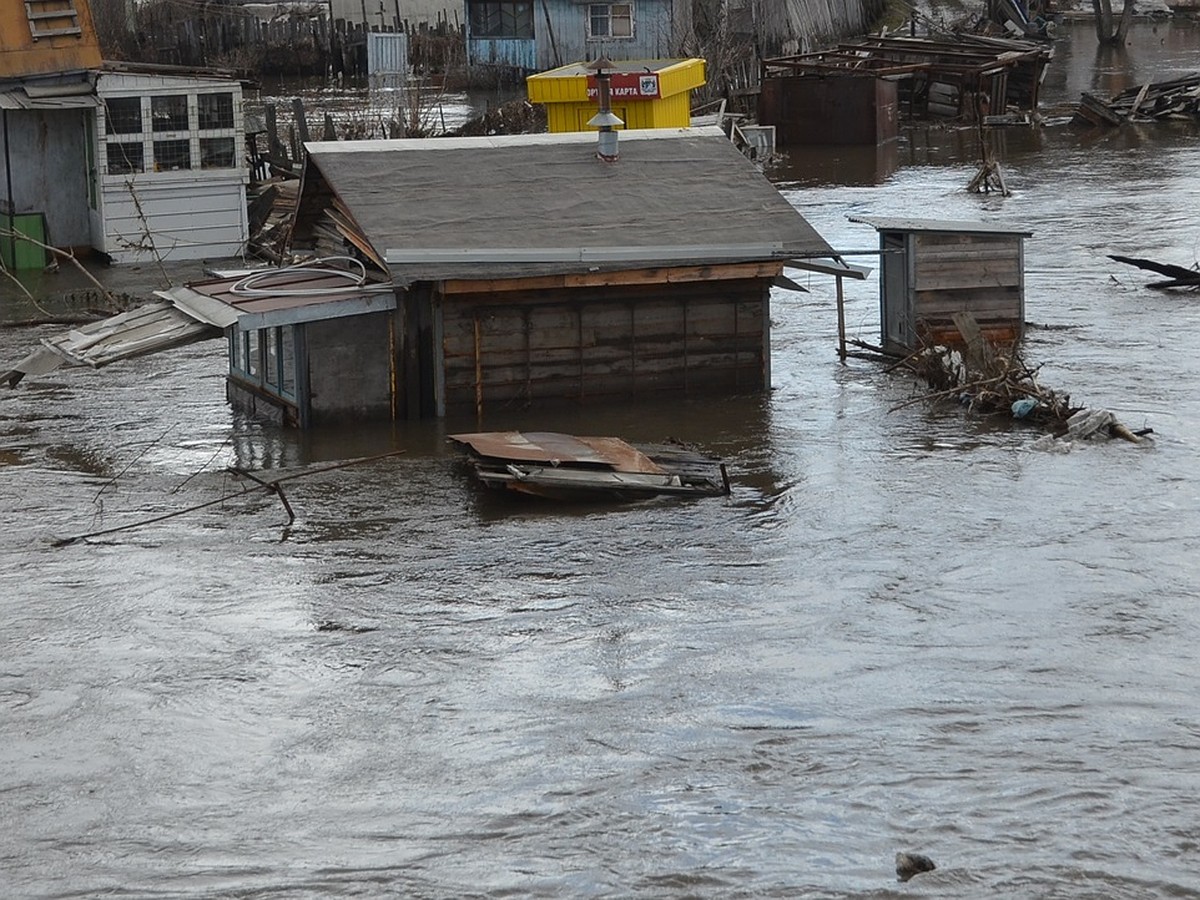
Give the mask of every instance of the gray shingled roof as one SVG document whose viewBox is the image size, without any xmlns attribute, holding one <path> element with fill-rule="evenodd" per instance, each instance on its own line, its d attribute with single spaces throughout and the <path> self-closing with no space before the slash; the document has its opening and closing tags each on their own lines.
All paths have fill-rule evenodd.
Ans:
<svg viewBox="0 0 1200 900">
<path fill-rule="evenodd" d="M 386 258 L 397 283 L 456 278 L 512 277 L 634 268 L 660 263 L 678 265 L 759 259 L 830 257 L 833 250 L 748 159 L 716 128 L 621 131 L 619 160 L 608 164 L 597 159 L 595 133 L 549 134 L 470 138 L 310 143 L 308 160 L 349 211 L 378 255 Z M 438 251 L 415 262 L 394 261 L 415 250 Z M 635 260 L 637 248 L 648 248 L 648 260 Z M 315 187 L 311 173 L 305 173 L 306 192 Z M 522 250 L 518 263 L 504 250 Z"/>
</svg>

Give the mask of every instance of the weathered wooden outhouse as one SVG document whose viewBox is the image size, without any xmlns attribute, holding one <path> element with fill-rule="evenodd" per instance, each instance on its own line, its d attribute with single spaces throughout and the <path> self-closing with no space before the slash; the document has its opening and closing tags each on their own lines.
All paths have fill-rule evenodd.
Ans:
<svg viewBox="0 0 1200 900">
<path fill-rule="evenodd" d="M 610 84 L 611 111 L 622 120 L 624 128 L 634 129 L 690 126 L 691 90 L 703 86 L 706 80 L 704 59 L 632 60 L 616 62 L 607 71 Z M 546 105 L 548 130 L 555 133 L 590 130 L 589 120 L 597 113 L 597 75 L 583 63 L 574 63 L 531 76 L 526 81 L 529 101 Z"/>
<path fill-rule="evenodd" d="M 202 315 L 227 330 L 230 346 L 229 398 L 239 407 L 304 427 L 346 420 L 435 417 L 557 403 L 588 404 L 642 397 L 759 391 L 770 384 L 770 291 L 785 265 L 841 274 L 830 247 L 718 128 L 621 131 L 616 162 L 598 159 L 596 135 L 580 133 L 309 144 L 291 244 L 292 253 L 312 252 L 329 261 L 301 271 L 269 271 L 248 284 L 236 277 L 193 285 L 171 294 L 182 303 L 218 301 L 232 316 Z M 362 277 L 347 280 L 345 256 Z"/>
<path fill-rule="evenodd" d="M 856 216 L 849 218 L 877 229 L 882 257 L 880 271 L 881 335 L 884 348 L 896 352 L 910 352 L 925 344 L 953 345 L 962 341 L 952 315 L 967 311 L 976 319 L 986 340 L 998 345 L 1019 341 L 1024 334 L 1024 239 L 1032 235 L 1030 231 L 981 223 Z"/>
</svg>

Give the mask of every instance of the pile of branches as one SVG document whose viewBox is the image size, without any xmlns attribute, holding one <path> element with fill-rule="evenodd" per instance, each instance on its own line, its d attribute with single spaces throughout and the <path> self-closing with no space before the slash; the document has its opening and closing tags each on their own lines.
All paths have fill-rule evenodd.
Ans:
<svg viewBox="0 0 1200 900">
<path fill-rule="evenodd" d="M 965 405 L 971 413 L 1022 419 L 1058 431 L 1081 408 L 1072 405 L 1068 394 L 1043 387 L 1037 380 L 1038 367 L 1028 366 L 1014 347 L 1006 352 L 998 352 L 985 343 L 983 353 L 940 346 L 924 348 L 905 358 L 901 364 L 923 380 L 933 392 L 898 405 L 895 409 L 931 400 L 950 399 Z"/>
<path fill-rule="evenodd" d="M 1041 426 L 1054 435 L 1073 438 L 1086 438 L 1098 435 L 1121 438 L 1137 444 L 1153 430 L 1131 431 L 1115 419 L 1111 412 L 1072 405 L 1069 394 L 1043 387 L 1037 380 L 1038 367 L 1031 367 L 1024 362 L 1015 343 L 1006 348 L 998 348 L 985 339 L 974 317 L 966 313 L 956 313 L 952 319 L 964 341 L 960 347 L 926 346 L 897 363 L 913 372 L 926 382 L 932 392 L 894 406 L 894 410 L 922 402 L 951 399 L 963 404 L 973 413 L 1019 419 Z"/>
</svg>

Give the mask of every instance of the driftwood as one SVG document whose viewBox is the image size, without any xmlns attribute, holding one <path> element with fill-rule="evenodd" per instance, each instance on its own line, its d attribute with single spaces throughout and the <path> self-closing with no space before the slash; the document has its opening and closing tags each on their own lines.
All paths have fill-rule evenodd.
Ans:
<svg viewBox="0 0 1200 900">
<path fill-rule="evenodd" d="M 236 467 L 231 467 L 229 471 L 254 481 L 254 485 L 233 493 L 185 508 L 123 525 L 54 540 L 51 546 L 62 547 L 91 538 L 104 536 L 153 524 L 224 503 L 229 500 L 259 491 L 266 491 L 279 497 L 288 516 L 287 526 L 294 522 L 295 515 L 280 485 L 285 482 L 312 475 L 341 469 L 360 464 L 398 456 L 407 451 L 399 450 L 388 453 L 355 459 L 340 463 L 269 479 L 261 479 L 247 471 Z"/>
<path fill-rule="evenodd" d="M 1139 258 L 1134 258 L 1118 255 L 1109 255 L 1109 259 L 1167 276 L 1168 280 L 1148 283 L 1146 286 L 1153 289 L 1186 288 L 1194 290 L 1200 289 L 1200 270 Z"/>
<path fill-rule="evenodd" d="M 1075 110 L 1075 120 L 1091 124 L 1116 126 L 1128 121 L 1150 121 L 1171 119 L 1200 120 L 1200 74 L 1191 74 L 1181 78 L 1157 83 L 1151 82 L 1125 90 L 1106 101 L 1087 93 L 1082 94 L 1080 103 Z"/>
<path fill-rule="evenodd" d="M 1022 360 L 1016 345 L 1002 350 L 986 341 L 973 315 L 960 312 L 953 317 L 964 344 L 954 349 L 943 346 L 923 347 L 896 364 L 915 373 L 929 386 L 931 392 L 894 405 L 890 412 L 919 403 L 952 399 L 964 405 L 975 414 L 1019 419 L 1042 426 L 1052 433 L 1060 436 L 1087 437 L 1100 432 L 1137 443 L 1151 430 L 1134 432 L 1120 423 L 1109 413 L 1073 405 L 1069 394 L 1045 388 L 1037 380 L 1038 367 L 1031 367 Z"/>
</svg>

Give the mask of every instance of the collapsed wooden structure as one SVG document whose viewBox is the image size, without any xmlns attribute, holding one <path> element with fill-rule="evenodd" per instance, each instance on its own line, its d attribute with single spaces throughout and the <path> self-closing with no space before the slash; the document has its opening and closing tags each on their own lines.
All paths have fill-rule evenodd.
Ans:
<svg viewBox="0 0 1200 900">
<path fill-rule="evenodd" d="M 840 44 L 827 50 L 762 61 L 758 120 L 776 127 L 779 144 L 870 143 L 896 136 L 892 120 L 983 119 L 988 125 L 1029 121 L 1036 115 L 1043 72 L 1053 57 L 1053 48 L 1045 42 L 970 34 L 919 37 L 877 36 Z"/>
<path fill-rule="evenodd" d="M 1085 92 L 1075 110 L 1074 120 L 1081 123 L 1108 126 L 1116 126 L 1126 122 L 1142 122 L 1175 120 L 1200 121 L 1200 73 L 1193 73 L 1176 79 L 1160 82 L 1151 82 L 1122 91 L 1107 101 Z"/>
<path fill-rule="evenodd" d="M 659 495 L 688 496 L 709 496 L 730 494 L 729 477 L 722 461 L 678 444 L 633 445 L 614 437 L 581 437 L 549 432 L 512 432 L 459 433 L 448 437 L 467 450 L 476 478 L 485 486 L 524 495 L 564 500 L 596 498 L 635 499 Z"/>
</svg>

